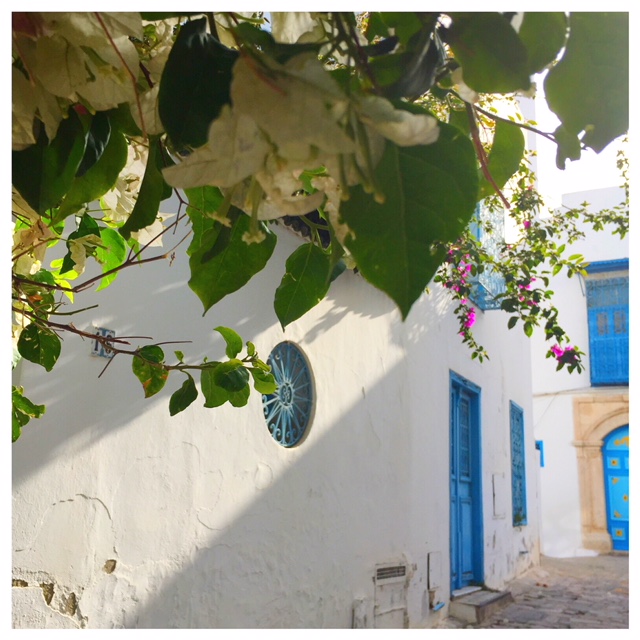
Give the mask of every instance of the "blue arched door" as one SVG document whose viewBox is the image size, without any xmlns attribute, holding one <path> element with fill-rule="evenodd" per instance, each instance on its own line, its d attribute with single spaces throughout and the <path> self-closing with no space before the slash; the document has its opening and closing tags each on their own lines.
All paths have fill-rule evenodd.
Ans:
<svg viewBox="0 0 640 640">
<path fill-rule="evenodd" d="M 629 427 L 627 425 L 614 430 L 606 437 L 602 448 L 605 480 L 605 488 L 607 508 L 607 527 L 612 539 L 613 550 L 629 551 Z"/>
</svg>

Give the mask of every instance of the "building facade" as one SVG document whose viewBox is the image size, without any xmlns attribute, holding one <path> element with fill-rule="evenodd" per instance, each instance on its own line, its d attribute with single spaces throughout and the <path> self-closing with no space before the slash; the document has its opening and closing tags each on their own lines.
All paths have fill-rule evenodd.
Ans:
<svg viewBox="0 0 640 640">
<path fill-rule="evenodd" d="M 68 335 L 53 375 L 25 361 L 15 373 L 31 400 L 48 405 L 45 416 L 28 424 L 13 449 L 13 623 L 20 628 L 329 628 L 431 627 L 447 614 L 452 590 L 475 583 L 497 590 L 538 561 L 538 457 L 534 446 L 530 344 L 521 332 L 508 331 L 502 311 L 478 312 L 476 335 L 491 357 L 480 364 L 460 341 L 447 292 L 436 285 L 416 303 L 404 324 L 390 300 L 351 271 L 335 280 L 326 299 L 283 332 L 272 309 L 272 294 L 284 271 L 284 262 L 301 240 L 280 227 L 278 246 L 268 266 L 242 290 L 226 298 L 202 318 L 200 303 L 187 286 L 187 259 L 129 269 L 94 300 L 101 305 L 79 328 L 99 327 L 121 336 L 153 336 L 154 342 L 190 339 L 193 343 L 176 345 L 188 360 L 221 357 L 225 346 L 213 327 L 230 326 L 256 345 L 263 359 L 272 353 L 291 385 L 292 395 L 279 399 L 286 404 L 305 381 L 305 404 L 287 424 L 274 418 L 274 400 L 253 392 L 247 407 L 205 409 L 200 398 L 181 414 L 169 417 L 168 397 L 183 381 L 171 376 L 164 391 L 146 401 L 125 357 L 115 357 L 99 380 L 106 361 L 82 339 Z M 284 443 L 280 427 L 292 437 Z M 94 304 L 89 293 L 82 306 Z"/>
<path fill-rule="evenodd" d="M 557 275 L 551 283 L 563 327 L 587 355 L 587 366 L 583 374 L 555 372 L 555 361 L 543 359 L 545 350 L 540 337 L 533 343 L 534 432 L 544 463 L 540 470 L 541 514 L 541 551 L 546 555 L 559 557 L 629 550 L 629 249 L 627 240 L 602 232 L 596 233 L 585 228 L 586 238 L 572 246 L 572 253 L 581 253 L 589 263 L 587 277 L 569 278 Z M 624 197 L 621 188 L 609 188 L 565 195 L 562 203 L 572 208 L 588 201 L 595 210 L 616 206 Z"/>
</svg>

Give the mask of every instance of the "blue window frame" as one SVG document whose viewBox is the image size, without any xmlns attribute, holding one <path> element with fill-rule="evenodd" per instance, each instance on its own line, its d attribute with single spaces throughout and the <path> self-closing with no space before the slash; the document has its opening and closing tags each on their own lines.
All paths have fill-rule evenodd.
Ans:
<svg viewBox="0 0 640 640">
<path fill-rule="evenodd" d="M 590 277 L 586 280 L 587 309 L 588 317 L 591 382 L 593 386 L 616 385 L 628 385 L 629 377 L 629 298 L 628 259 L 592 263 L 587 269 Z"/>
<path fill-rule="evenodd" d="M 499 257 L 504 239 L 504 211 L 500 209 L 490 209 L 481 202 L 477 204 L 470 228 L 472 232 L 481 243 L 484 249 L 494 257 Z M 505 279 L 491 267 L 487 265 L 484 270 L 471 280 L 472 286 L 471 299 L 481 310 L 500 309 L 500 301 L 496 300 L 496 296 L 505 291 Z"/>
<path fill-rule="evenodd" d="M 511 446 L 512 490 L 512 498 L 513 526 L 527 525 L 526 479 L 525 474 L 525 448 L 524 425 L 524 414 L 523 409 L 513 402 L 510 402 L 510 424 Z"/>
</svg>

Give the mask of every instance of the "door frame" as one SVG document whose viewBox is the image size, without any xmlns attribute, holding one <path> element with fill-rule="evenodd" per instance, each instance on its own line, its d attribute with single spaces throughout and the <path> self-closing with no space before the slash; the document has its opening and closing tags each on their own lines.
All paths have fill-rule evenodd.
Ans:
<svg viewBox="0 0 640 640">
<path fill-rule="evenodd" d="M 449 501 L 450 511 L 449 523 L 450 527 L 450 581 L 452 591 L 473 584 L 480 585 L 484 583 L 484 531 L 482 495 L 481 401 L 481 387 L 450 370 L 450 423 L 449 434 L 450 476 L 449 487 L 450 497 Z M 461 575 L 457 576 L 454 583 L 454 569 L 461 564 L 463 540 L 454 529 L 454 518 L 459 521 L 459 514 L 453 511 L 459 508 L 459 503 L 455 503 L 454 488 L 455 477 L 454 472 L 457 462 L 459 439 L 455 436 L 458 426 L 455 413 L 456 398 L 461 393 L 468 395 L 470 402 L 470 465 L 472 513 L 472 527 L 473 536 L 470 542 L 470 550 L 472 554 L 472 579 L 462 580 Z"/>
</svg>

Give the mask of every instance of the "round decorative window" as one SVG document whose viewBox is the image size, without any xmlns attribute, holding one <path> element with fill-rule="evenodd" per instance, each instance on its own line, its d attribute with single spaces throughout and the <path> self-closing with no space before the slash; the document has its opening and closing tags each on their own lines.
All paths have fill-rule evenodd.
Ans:
<svg viewBox="0 0 640 640">
<path fill-rule="evenodd" d="M 277 392 L 262 396 L 264 413 L 268 428 L 273 438 L 283 447 L 292 447 L 301 441 L 310 422 L 314 406 L 314 392 L 311 372 L 305 355 L 294 343 L 286 341 L 276 345 L 267 359 L 278 386 Z"/>
</svg>

